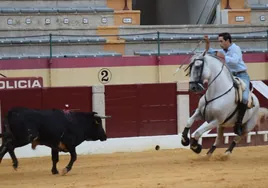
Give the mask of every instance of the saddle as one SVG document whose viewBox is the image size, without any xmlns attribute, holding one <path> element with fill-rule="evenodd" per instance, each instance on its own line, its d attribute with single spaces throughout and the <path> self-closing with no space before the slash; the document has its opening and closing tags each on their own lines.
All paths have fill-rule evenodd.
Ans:
<svg viewBox="0 0 268 188">
<path fill-rule="evenodd" d="M 235 94 L 236 95 L 235 100 L 236 104 L 241 103 L 242 101 L 242 95 L 244 90 L 245 92 L 246 86 L 246 85 L 243 80 L 238 77 L 234 76 L 234 85 L 236 89 L 234 90 L 236 91 Z M 250 83 L 248 103 L 247 105 L 248 109 L 252 108 L 256 105 L 254 105 L 253 96 L 253 88 L 251 83 Z"/>
</svg>

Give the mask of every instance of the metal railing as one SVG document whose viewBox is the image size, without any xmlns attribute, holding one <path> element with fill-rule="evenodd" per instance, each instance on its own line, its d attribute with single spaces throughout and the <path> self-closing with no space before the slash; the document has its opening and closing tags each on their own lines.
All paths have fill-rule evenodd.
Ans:
<svg viewBox="0 0 268 188">
<path fill-rule="evenodd" d="M 124 55 L 116 52 L 100 51 L 99 49 L 88 53 L 81 52 L 81 48 L 83 47 L 87 48 L 96 46 L 105 45 L 110 37 L 114 37 L 128 46 L 127 47 L 131 48 L 131 45 L 135 44 L 136 46 L 132 55 L 153 55 L 157 56 L 164 55 L 169 55 L 190 54 L 193 48 L 202 40 L 204 35 L 208 35 L 212 43 L 217 41 L 218 34 L 214 33 L 182 33 L 160 32 L 151 32 L 147 33 L 124 34 L 116 35 L 64 35 L 58 34 L 40 35 L 30 36 L 8 37 L 0 37 L 0 59 L 23 58 L 47 58 L 70 57 L 87 57 L 110 56 Z M 261 52 L 266 53 L 268 48 L 268 30 L 263 30 L 263 31 L 232 33 L 233 42 L 243 42 L 242 51 L 246 53 L 253 52 Z M 38 50 L 36 46 L 47 46 L 46 54 Z M 6 50 L 8 53 L 3 50 L 9 47 L 20 47 L 14 54 L 11 50 Z M 72 53 L 65 52 L 65 47 L 73 48 Z M 35 53 L 31 53 L 30 46 L 37 49 Z M 252 44 L 254 42 L 258 42 L 262 44 L 259 47 Z M 54 48 L 58 46 L 62 47 L 55 52 Z M 203 49 L 199 50 L 203 52 Z"/>
</svg>

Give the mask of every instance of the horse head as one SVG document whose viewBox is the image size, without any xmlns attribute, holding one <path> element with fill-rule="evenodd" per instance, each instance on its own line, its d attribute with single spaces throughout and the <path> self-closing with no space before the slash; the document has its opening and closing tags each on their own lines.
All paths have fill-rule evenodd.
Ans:
<svg viewBox="0 0 268 188">
<path fill-rule="evenodd" d="M 189 67 L 189 73 L 188 73 L 190 77 L 189 87 L 190 91 L 195 92 L 200 92 L 204 90 L 206 90 L 205 89 L 204 85 L 209 82 L 208 81 L 210 77 L 210 71 L 207 67 L 206 64 L 206 56 L 203 54 L 196 54 L 191 58 L 190 63 L 188 69 Z"/>
</svg>

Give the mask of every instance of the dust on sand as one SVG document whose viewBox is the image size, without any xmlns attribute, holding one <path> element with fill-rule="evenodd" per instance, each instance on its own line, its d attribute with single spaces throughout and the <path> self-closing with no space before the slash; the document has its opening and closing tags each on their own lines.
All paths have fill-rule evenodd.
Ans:
<svg viewBox="0 0 268 188">
<path fill-rule="evenodd" d="M 12 168 L 10 159 L 4 159 L 0 165 L 0 187 L 7 188 L 12 188 L 16 187 L 25 188 L 37 187 L 44 188 L 50 187 L 65 188 L 84 188 L 88 187 L 93 188 L 181 188 L 250 188 L 268 188 L 268 146 L 260 146 L 258 147 L 247 147 L 235 148 L 233 152 L 230 156 L 223 155 L 225 149 L 217 149 L 211 158 L 205 157 L 206 149 L 199 155 L 194 154 L 191 150 L 185 149 L 163 150 L 132 153 L 118 153 L 102 155 L 95 155 L 79 156 L 73 167 L 72 171 L 64 176 L 51 174 L 51 157 L 46 157 L 26 159 L 19 159 L 19 168 L 15 172 Z M 69 161 L 69 155 L 60 156 L 60 161 L 58 165 L 59 172 L 66 166 Z"/>
</svg>

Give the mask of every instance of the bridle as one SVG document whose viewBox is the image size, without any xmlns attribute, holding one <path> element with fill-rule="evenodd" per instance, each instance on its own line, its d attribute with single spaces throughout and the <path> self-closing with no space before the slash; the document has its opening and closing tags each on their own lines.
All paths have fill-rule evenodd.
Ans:
<svg viewBox="0 0 268 188">
<path fill-rule="evenodd" d="M 196 84 L 203 88 L 204 88 L 203 85 L 202 78 L 204 67 L 204 58 L 196 58 L 198 59 L 194 59 L 194 60 L 189 66 L 186 70 L 189 68 L 190 68 L 188 75 L 189 74 L 190 76 L 192 67 L 194 65 L 195 61 L 200 61 L 202 62 L 200 66 L 201 66 L 200 72 L 198 74 L 199 79 L 196 81 L 191 81 L 188 83 L 192 84 Z M 205 101 L 205 105 L 202 115 L 203 113 L 203 117 L 205 120 L 206 114 L 205 116 L 207 105 L 210 103 L 220 98 L 228 93 L 234 88 L 234 84 L 232 84 L 232 85 L 227 91 L 220 95 L 210 100 L 207 100 L 207 96 L 206 95 L 207 91 L 206 91 L 204 95 Z M 219 72 L 208 85 L 207 90 L 217 78 L 219 77 L 223 70 L 225 65 L 222 62 L 222 66 L 220 71 Z M 223 122 L 225 123 L 228 118 Z"/>
<path fill-rule="evenodd" d="M 200 61 L 202 62 L 200 66 L 201 68 L 198 74 L 198 78 L 199 77 L 197 81 L 190 81 L 189 84 L 196 84 L 200 86 L 201 87 L 203 88 L 201 89 L 205 89 L 203 86 L 202 77 L 204 66 L 204 58 L 196 58 L 198 59 L 194 59 L 194 60 L 189 66 L 190 69 L 188 74 L 190 75 L 191 73 L 192 67 L 195 63 L 196 61 Z M 187 67 L 186 71 L 188 69 Z"/>
</svg>

